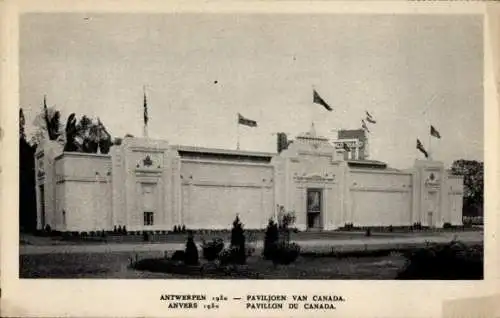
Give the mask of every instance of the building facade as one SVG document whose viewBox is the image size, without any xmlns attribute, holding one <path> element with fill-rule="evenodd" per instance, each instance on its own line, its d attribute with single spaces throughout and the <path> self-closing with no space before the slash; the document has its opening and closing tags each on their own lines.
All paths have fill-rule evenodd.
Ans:
<svg viewBox="0 0 500 318">
<path fill-rule="evenodd" d="M 270 218 L 277 218 L 280 211 L 294 212 L 296 219 L 295 226 L 300 230 L 334 230 L 349 224 L 355 226 L 408 226 L 419 222 L 422 226 L 441 227 L 446 223 L 462 225 L 463 180 L 460 176 L 451 176 L 440 161 L 416 160 L 414 166 L 406 170 L 390 169 L 383 162 L 365 159 L 363 148 L 367 141 L 349 137 L 334 141 L 318 136 L 313 130 L 301 135 L 278 153 L 265 153 L 235 150 L 225 150 L 171 145 L 166 141 L 126 137 L 120 146 L 113 146 L 108 154 L 91 154 L 62 151 L 62 146 L 54 142 L 48 142 L 35 153 L 37 207 L 37 228 L 42 229 L 49 225 L 53 231 L 101 231 L 125 226 L 129 231 L 148 230 L 172 230 L 174 226 L 184 226 L 189 229 L 228 229 L 237 214 L 247 229 L 264 229 Z M 338 145 L 348 141 L 353 155 L 345 156 L 346 149 Z"/>
</svg>

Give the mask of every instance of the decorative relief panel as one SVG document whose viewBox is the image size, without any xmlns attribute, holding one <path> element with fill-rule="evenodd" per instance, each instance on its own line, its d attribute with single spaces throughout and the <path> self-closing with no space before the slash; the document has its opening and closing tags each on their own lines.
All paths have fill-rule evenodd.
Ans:
<svg viewBox="0 0 500 318">
<path fill-rule="evenodd" d="M 331 183 L 335 182 L 335 175 L 332 173 L 322 173 L 324 174 L 317 173 L 313 173 L 307 174 L 305 173 L 301 174 L 295 173 L 294 178 L 297 182 L 314 182 L 327 183 Z"/>
<path fill-rule="evenodd" d="M 428 187 L 432 187 L 434 188 L 439 187 L 440 183 L 440 177 L 438 173 L 431 171 L 428 175 L 425 181 L 425 185 Z"/>
<path fill-rule="evenodd" d="M 139 169 L 161 169 L 163 166 L 162 154 L 156 154 L 140 153 L 136 152 L 138 153 L 134 153 L 134 157 L 136 164 L 136 168 Z"/>
</svg>

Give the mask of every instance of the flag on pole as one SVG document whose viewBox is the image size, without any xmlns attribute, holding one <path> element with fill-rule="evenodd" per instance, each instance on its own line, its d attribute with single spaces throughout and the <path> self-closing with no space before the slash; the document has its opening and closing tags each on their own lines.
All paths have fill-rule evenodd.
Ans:
<svg viewBox="0 0 500 318">
<path fill-rule="evenodd" d="M 343 144 L 343 148 L 346 152 L 350 152 L 351 150 L 347 143 L 344 142 Z"/>
<path fill-rule="evenodd" d="M 369 123 L 373 124 L 377 123 L 376 122 L 372 115 L 367 111 L 365 111 L 366 113 L 366 119 Z"/>
<path fill-rule="evenodd" d="M 257 127 L 257 122 L 254 120 L 248 119 L 244 117 L 239 113 L 238 114 L 238 124 L 239 124 L 251 127 Z"/>
<path fill-rule="evenodd" d="M 362 119 L 362 128 L 369 133 L 370 131 L 367 126 L 365 121 Z"/>
<path fill-rule="evenodd" d="M 430 128 L 430 135 L 439 139 L 441 138 L 440 133 L 436 130 L 434 126 L 431 125 Z"/>
<path fill-rule="evenodd" d="M 143 101 L 144 115 L 144 125 L 147 126 L 149 118 L 148 117 L 147 99 L 145 89 L 145 87 L 143 87 L 144 100 Z"/>
<path fill-rule="evenodd" d="M 428 153 L 423 146 L 420 140 L 417 137 L 417 141 L 416 148 L 424 154 L 427 159 L 428 157 Z"/>
<path fill-rule="evenodd" d="M 315 103 L 321 105 L 326 109 L 329 111 L 331 111 L 333 110 L 320 96 L 314 88 L 313 90 L 313 103 Z"/>
</svg>

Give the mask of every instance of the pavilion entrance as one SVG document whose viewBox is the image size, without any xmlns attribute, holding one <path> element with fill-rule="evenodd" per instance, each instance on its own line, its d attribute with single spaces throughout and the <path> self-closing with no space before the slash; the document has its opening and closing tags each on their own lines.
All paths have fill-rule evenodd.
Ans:
<svg viewBox="0 0 500 318">
<path fill-rule="evenodd" d="M 308 188 L 307 191 L 307 230 L 319 230 L 323 228 L 322 220 L 323 198 L 323 190 L 316 188 Z"/>
</svg>

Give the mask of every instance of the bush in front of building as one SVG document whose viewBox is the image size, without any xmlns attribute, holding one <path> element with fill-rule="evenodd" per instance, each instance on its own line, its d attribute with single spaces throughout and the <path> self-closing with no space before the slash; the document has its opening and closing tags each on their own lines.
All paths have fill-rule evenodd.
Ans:
<svg viewBox="0 0 500 318">
<path fill-rule="evenodd" d="M 483 268 L 484 264 L 483 259 L 483 245 L 468 246 L 460 242 L 453 241 L 445 245 L 432 245 L 412 251 L 406 254 L 407 262 L 403 270 L 399 272 L 397 279 L 437 279 L 441 280 L 456 279 L 483 279 Z"/>
<path fill-rule="evenodd" d="M 421 226 L 421 222 L 417 222 L 413 223 L 413 224 L 411 228 L 411 230 L 415 230 L 419 231 L 423 229 L 422 224 Z"/>
<path fill-rule="evenodd" d="M 297 259 L 300 254 L 300 247 L 298 244 L 291 242 L 281 241 L 274 247 L 272 256 L 272 260 L 275 265 L 288 265 L 292 263 Z"/>
<path fill-rule="evenodd" d="M 52 231 L 51 226 L 48 224 L 46 224 L 43 230 L 43 231 L 42 235 L 45 236 L 50 236 Z"/>
<path fill-rule="evenodd" d="M 449 229 L 453 228 L 452 224 L 449 222 L 445 222 L 443 225 L 443 229 Z"/>
<path fill-rule="evenodd" d="M 290 226 L 295 222 L 295 217 L 294 213 L 282 213 L 279 223 L 277 227 L 278 231 L 278 238 L 276 239 L 275 225 L 271 221 L 268 225 L 268 231 L 266 231 L 266 237 L 268 240 L 268 248 L 264 256 L 267 259 L 271 259 L 274 265 L 288 265 L 294 262 L 300 254 L 300 246 L 296 243 L 290 242 L 290 234 L 291 230 Z M 269 237 L 267 235 L 269 231 Z"/>
<path fill-rule="evenodd" d="M 184 262 L 185 260 L 185 251 L 183 250 L 176 250 L 173 254 L 171 258 L 172 261 L 177 262 Z"/>
<path fill-rule="evenodd" d="M 217 259 L 224 248 L 224 243 L 223 239 L 219 238 L 215 238 L 211 241 L 207 243 L 204 239 L 202 242 L 202 246 L 203 258 L 207 260 L 208 261 L 213 261 Z"/>
<path fill-rule="evenodd" d="M 148 241 L 150 240 L 150 233 L 149 235 L 148 231 L 143 231 L 143 241 L 147 242 Z"/>
<path fill-rule="evenodd" d="M 233 259 L 234 263 L 239 264 L 246 264 L 246 255 L 245 242 L 246 240 L 244 232 L 243 225 L 240 221 L 238 214 L 233 223 L 233 227 L 231 231 L 231 250 L 233 254 Z"/>
<path fill-rule="evenodd" d="M 192 232 L 189 232 L 185 250 L 185 256 L 184 261 L 185 265 L 198 265 L 199 261 L 198 250 L 195 243 L 194 242 L 194 237 Z"/>
<path fill-rule="evenodd" d="M 265 234 L 264 243 L 263 255 L 264 259 L 269 260 L 273 259 L 272 258 L 273 252 L 276 247 L 277 244 L 279 239 L 279 231 L 278 226 L 274 220 L 270 219 L 267 226 Z"/>
</svg>

